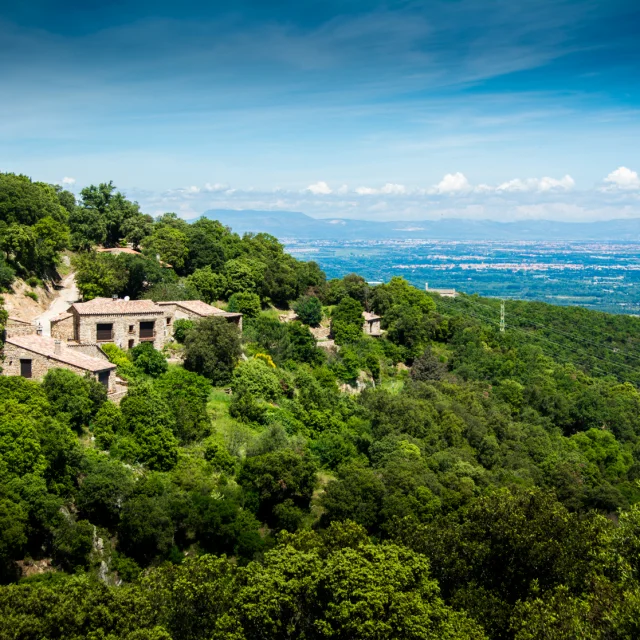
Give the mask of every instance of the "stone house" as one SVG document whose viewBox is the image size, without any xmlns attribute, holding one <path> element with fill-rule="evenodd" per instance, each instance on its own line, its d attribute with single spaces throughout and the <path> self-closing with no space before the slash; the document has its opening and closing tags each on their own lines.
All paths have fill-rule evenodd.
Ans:
<svg viewBox="0 0 640 640">
<path fill-rule="evenodd" d="M 130 349 L 143 342 L 149 342 L 160 351 L 173 336 L 175 319 L 188 319 L 195 320 L 211 316 L 221 316 L 232 322 L 242 331 L 242 314 L 226 312 L 198 300 L 184 301 L 154 302 L 150 300 L 132 300 L 112 298 L 96 298 L 88 302 L 72 304 L 68 310 L 51 320 L 51 335 L 58 339 L 88 344 L 113 343 L 123 349 Z"/>
<path fill-rule="evenodd" d="M 53 337 L 88 344 L 112 343 L 124 349 L 130 349 L 142 342 L 150 342 L 158 350 L 162 349 L 170 333 L 168 329 L 172 320 L 163 309 L 150 300 L 133 300 L 105 298 L 96 298 L 88 302 L 72 304 L 68 311 L 51 320 L 51 333 Z"/>
<path fill-rule="evenodd" d="M 429 283 L 425 283 L 425 291 L 432 293 L 436 293 L 442 297 L 455 298 L 459 295 L 457 291 L 453 288 L 430 288 L 428 284 Z"/>
<path fill-rule="evenodd" d="M 35 333 L 28 335 L 12 335 L 9 329 L 5 340 L 4 351 L 4 361 L 2 375 L 11 376 L 19 376 L 41 380 L 52 368 L 66 368 L 81 376 L 89 374 L 106 387 L 108 393 L 112 398 L 117 392 L 115 372 L 116 366 L 110 362 L 107 357 L 97 345 L 66 344 L 60 339 L 46 337 Z"/>
</svg>

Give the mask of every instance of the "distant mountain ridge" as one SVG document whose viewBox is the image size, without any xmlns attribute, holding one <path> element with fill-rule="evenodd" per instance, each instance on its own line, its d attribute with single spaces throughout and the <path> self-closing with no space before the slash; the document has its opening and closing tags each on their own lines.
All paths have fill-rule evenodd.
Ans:
<svg viewBox="0 0 640 640">
<path fill-rule="evenodd" d="M 538 241 L 640 241 L 640 219 L 622 219 L 592 222 L 562 222 L 543 220 L 504 222 L 447 218 L 438 220 L 383 222 L 337 218 L 333 219 L 315 219 L 301 212 L 215 209 L 203 212 L 203 217 L 219 220 L 222 224 L 232 227 L 236 233 L 265 232 L 282 239 L 319 240 L 362 240 L 407 239 L 459 240 L 478 241 L 486 240 L 507 241 L 533 240 Z"/>
</svg>

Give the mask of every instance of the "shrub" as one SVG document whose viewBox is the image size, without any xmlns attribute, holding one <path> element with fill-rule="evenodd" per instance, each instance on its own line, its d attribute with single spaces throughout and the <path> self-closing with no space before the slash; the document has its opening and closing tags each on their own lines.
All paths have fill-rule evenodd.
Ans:
<svg viewBox="0 0 640 640">
<path fill-rule="evenodd" d="M 163 354 L 155 349 L 153 345 L 147 342 L 139 344 L 130 351 L 134 365 L 143 372 L 154 377 L 158 377 L 167 371 L 168 367 L 167 361 Z"/>
<path fill-rule="evenodd" d="M 30 298 L 36 302 L 38 302 L 39 299 L 37 294 L 34 292 L 25 292 L 25 296 Z"/>
<path fill-rule="evenodd" d="M 260 299 L 258 295 L 254 293 L 244 292 L 234 293 L 229 299 L 228 311 L 241 313 L 249 318 L 256 317 L 260 313 L 261 309 Z"/>
<path fill-rule="evenodd" d="M 322 310 L 322 305 L 319 299 L 314 296 L 304 296 L 294 303 L 293 308 L 301 322 L 311 326 L 316 326 L 320 324 L 323 315 Z"/>
<path fill-rule="evenodd" d="M 39 285 L 39 281 L 37 277 L 33 276 L 30 277 L 26 279 L 26 283 L 31 287 L 36 287 Z"/>
<path fill-rule="evenodd" d="M 183 344 L 185 341 L 188 330 L 189 331 L 193 328 L 195 323 L 191 320 L 187 319 L 179 319 L 174 322 L 174 332 L 173 337 L 178 343 Z"/>
<path fill-rule="evenodd" d="M 107 356 L 110 362 L 116 365 L 118 375 L 126 379 L 134 378 L 139 373 L 126 353 L 114 344 L 101 344 L 101 349 Z"/>
</svg>

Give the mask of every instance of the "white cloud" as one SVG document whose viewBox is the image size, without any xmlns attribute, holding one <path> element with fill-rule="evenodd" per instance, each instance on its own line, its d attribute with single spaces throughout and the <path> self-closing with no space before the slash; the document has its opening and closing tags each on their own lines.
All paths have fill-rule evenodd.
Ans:
<svg viewBox="0 0 640 640">
<path fill-rule="evenodd" d="M 229 189 L 229 185 L 218 183 L 212 184 L 207 182 L 202 190 L 206 192 L 214 193 L 216 192 L 225 191 Z"/>
<path fill-rule="evenodd" d="M 460 172 L 453 174 L 446 174 L 440 182 L 432 187 L 429 191 L 430 194 L 450 194 L 469 192 L 472 188 L 468 180 L 464 174 Z"/>
<path fill-rule="evenodd" d="M 323 181 L 320 181 L 316 183 L 308 186 L 305 190 L 315 195 L 328 195 L 332 193 L 332 190 L 327 183 Z"/>
<path fill-rule="evenodd" d="M 407 194 L 407 190 L 404 185 L 391 183 L 386 183 L 383 187 L 379 188 L 363 187 L 359 187 L 355 189 L 355 192 L 360 195 L 376 195 L 380 194 L 389 195 L 403 195 Z"/>
<path fill-rule="evenodd" d="M 575 182 L 570 175 L 566 175 L 559 180 L 550 177 L 522 179 L 514 179 L 501 184 L 495 189 L 498 192 L 547 192 L 557 190 L 570 190 L 575 186 Z"/>
<path fill-rule="evenodd" d="M 67 186 L 71 186 L 75 184 L 76 182 L 75 178 L 69 177 L 63 177 L 63 178 L 60 183 L 61 184 Z"/>
<path fill-rule="evenodd" d="M 607 190 L 613 190 L 617 189 L 624 190 L 631 190 L 640 189 L 640 177 L 637 172 L 622 166 L 609 174 L 604 181 L 610 185 L 604 189 Z"/>
</svg>

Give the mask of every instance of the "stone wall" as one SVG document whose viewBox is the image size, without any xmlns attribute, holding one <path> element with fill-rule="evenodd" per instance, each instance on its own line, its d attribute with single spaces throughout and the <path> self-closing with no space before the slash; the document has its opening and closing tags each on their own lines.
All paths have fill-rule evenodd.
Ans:
<svg viewBox="0 0 640 640">
<path fill-rule="evenodd" d="M 124 350 L 140 344 L 140 322 L 155 321 L 155 335 L 152 343 L 157 350 L 161 350 L 166 342 L 166 317 L 164 313 L 144 313 L 140 314 L 102 315 L 84 315 L 77 318 L 78 329 L 75 338 L 81 343 L 113 343 Z M 113 324 L 113 339 L 108 341 L 97 341 L 97 324 Z M 142 340 L 151 342 L 151 340 Z"/>
<path fill-rule="evenodd" d="M 51 336 L 63 340 L 75 340 L 74 316 L 70 316 L 62 320 L 55 321 L 51 320 Z"/>
<path fill-rule="evenodd" d="M 8 318 L 5 325 L 5 337 L 31 335 L 35 335 L 37 327 L 34 323 L 23 321 L 13 318 Z"/>
<path fill-rule="evenodd" d="M 30 359 L 32 362 L 32 380 L 41 380 L 49 370 L 56 368 L 64 368 L 84 377 L 86 370 L 74 366 L 34 352 L 25 348 L 6 343 L 4 347 L 4 359 L 2 375 L 9 376 L 20 376 L 20 359 Z M 115 369 L 111 369 L 109 374 L 108 393 L 112 393 L 116 391 Z M 97 373 L 93 375 L 97 381 L 98 378 Z"/>
</svg>

